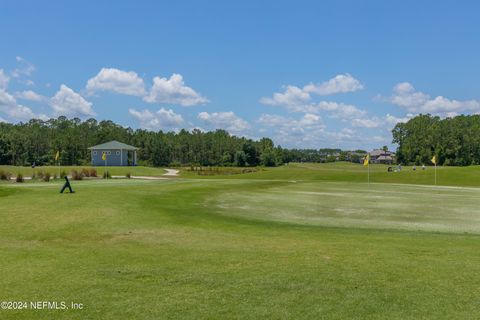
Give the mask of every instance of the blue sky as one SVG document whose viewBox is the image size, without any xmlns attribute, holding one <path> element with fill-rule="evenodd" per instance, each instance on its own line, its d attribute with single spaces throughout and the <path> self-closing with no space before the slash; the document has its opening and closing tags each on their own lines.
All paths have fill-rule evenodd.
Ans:
<svg viewBox="0 0 480 320">
<path fill-rule="evenodd" d="M 0 13 L 0 121 L 19 122 L 33 117 L 48 118 L 62 115 L 112 120 L 126 126 L 163 131 L 199 128 L 203 130 L 222 128 L 234 134 L 255 138 L 267 136 L 283 146 L 304 148 L 339 147 L 346 149 L 378 147 L 391 142 L 390 131 L 395 124 L 420 113 L 431 113 L 443 117 L 480 112 L 480 44 L 478 40 L 480 3 L 476 1 L 150 1 L 2 1 Z"/>
</svg>

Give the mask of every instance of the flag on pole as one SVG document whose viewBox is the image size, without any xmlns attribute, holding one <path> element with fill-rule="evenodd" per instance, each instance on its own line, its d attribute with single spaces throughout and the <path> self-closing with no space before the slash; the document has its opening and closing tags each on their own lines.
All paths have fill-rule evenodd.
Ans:
<svg viewBox="0 0 480 320">
<path fill-rule="evenodd" d="M 363 166 L 364 164 L 364 166 L 368 166 L 369 164 L 370 158 L 370 154 L 367 154 L 364 158 Z"/>
<path fill-rule="evenodd" d="M 105 161 L 106 161 L 107 157 L 106 152 L 103 152 L 102 155 L 102 160 Z"/>
<path fill-rule="evenodd" d="M 59 161 L 58 160 L 60 156 L 59 150 L 58 152 L 57 150 L 55 157 L 55 161 Z"/>
<path fill-rule="evenodd" d="M 437 160 L 435 154 L 431 160 L 431 161 L 435 166 L 437 164 Z"/>
</svg>

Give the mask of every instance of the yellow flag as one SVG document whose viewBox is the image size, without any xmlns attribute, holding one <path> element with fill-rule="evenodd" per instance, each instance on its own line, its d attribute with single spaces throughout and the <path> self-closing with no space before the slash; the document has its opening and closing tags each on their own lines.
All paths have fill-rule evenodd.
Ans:
<svg viewBox="0 0 480 320">
<path fill-rule="evenodd" d="M 102 155 L 102 160 L 104 160 L 104 162 L 107 158 L 106 152 L 103 152 Z"/>
<path fill-rule="evenodd" d="M 437 164 L 437 160 L 435 154 L 431 160 L 431 161 L 435 166 Z"/>
<path fill-rule="evenodd" d="M 364 158 L 363 166 L 364 164 L 364 166 L 368 166 L 369 164 L 370 158 L 370 154 L 367 154 Z"/>
<path fill-rule="evenodd" d="M 58 150 L 55 156 L 55 161 L 59 161 L 58 160 L 60 156 L 60 154 Z"/>
</svg>

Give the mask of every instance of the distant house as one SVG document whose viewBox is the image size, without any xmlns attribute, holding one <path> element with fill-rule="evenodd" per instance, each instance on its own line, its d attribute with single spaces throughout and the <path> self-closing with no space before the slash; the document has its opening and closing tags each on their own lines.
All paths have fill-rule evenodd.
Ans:
<svg viewBox="0 0 480 320">
<path fill-rule="evenodd" d="M 393 164 L 395 161 L 395 153 L 389 151 L 385 151 L 381 149 L 376 149 L 370 152 L 370 161 L 371 163 L 382 164 Z"/>
<path fill-rule="evenodd" d="M 91 152 L 91 164 L 94 166 L 137 166 L 137 152 L 138 148 L 114 140 L 109 142 L 98 145 L 88 148 Z M 104 153 L 106 157 L 106 160 L 101 159 Z"/>
</svg>

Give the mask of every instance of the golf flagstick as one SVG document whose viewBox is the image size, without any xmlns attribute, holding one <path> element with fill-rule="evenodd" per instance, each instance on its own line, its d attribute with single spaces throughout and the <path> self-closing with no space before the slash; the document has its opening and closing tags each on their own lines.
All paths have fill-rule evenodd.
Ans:
<svg viewBox="0 0 480 320">
<path fill-rule="evenodd" d="M 363 165 L 366 166 L 367 166 L 367 183 L 370 184 L 370 169 L 369 165 L 370 161 L 370 154 L 367 154 L 364 159 Z"/>
</svg>

